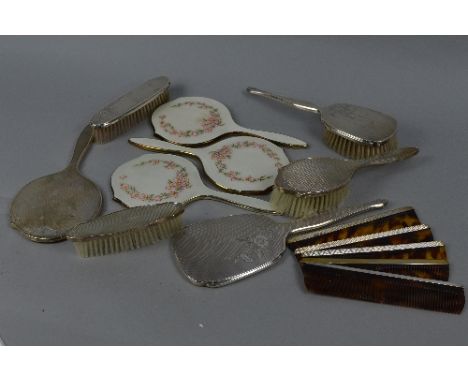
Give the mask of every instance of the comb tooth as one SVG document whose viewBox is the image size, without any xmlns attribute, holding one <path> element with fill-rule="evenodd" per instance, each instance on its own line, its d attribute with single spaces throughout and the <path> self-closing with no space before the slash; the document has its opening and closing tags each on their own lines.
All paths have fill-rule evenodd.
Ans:
<svg viewBox="0 0 468 382">
<path fill-rule="evenodd" d="M 442 312 L 459 314 L 463 309 L 465 300 L 463 287 L 448 283 L 386 273 L 334 265 L 302 264 L 305 285 L 309 291 L 321 294 L 387 304 L 424 309 Z"/>
</svg>

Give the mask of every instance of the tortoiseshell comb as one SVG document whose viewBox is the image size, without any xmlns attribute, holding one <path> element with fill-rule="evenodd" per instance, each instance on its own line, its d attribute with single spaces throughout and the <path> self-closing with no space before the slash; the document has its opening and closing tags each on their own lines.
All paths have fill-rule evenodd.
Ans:
<svg viewBox="0 0 468 382">
<path fill-rule="evenodd" d="M 371 216 L 353 220 L 347 223 L 333 226 L 329 228 L 314 232 L 294 233 L 288 237 L 287 244 L 291 250 L 295 250 L 300 247 L 308 246 L 360 236 L 379 233 L 392 230 L 421 225 L 421 223 L 415 211 L 412 207 L 404 207 L 374 214 Z"/>
<path fill-rule="evenodd" d="M 415 243 L 424 242 L 429 242 L 434 240 L 431 229 L 426 224 L 421 224 L 408 227 L 395 229 L 393 230 L 351 237 L 339 240 L 330 241 L 318 244 L 299 247 L 295 249 L 295 254 L 299 256 L 304 253 L 329 249 L 332 248 L 343 248 L 371 246 L 377 246 L 394 245 Z"/>
<path fill-rule="evenodd" d="M 364 269 L 358 269 L 346 266 L 326 264 L 309 264 L 300 262 L 304 278 L 305 286 L 309 291 L 320 294 L 338 297 L 342 297 L 372 302 L 403 306 L 456 314 L 461 313 L 465 304 L 464 287 L 441 281 L 394 274 Z"/>
<path fill-rule="evenodd" d="M 300 263 L 311 264 L 323 264 L 346 265 L 346 266 L 399 274 L 424 278 L 431 278 L 441 280 L 448 280 L 449 274 L 449 266 L 444 244 L 438 241 L 392 245 L 344 248 L 342 247 L 319 250 L 310 250 L 298 254 L 301 248 L 296 251 L 296 254 Z"/>
</svg>

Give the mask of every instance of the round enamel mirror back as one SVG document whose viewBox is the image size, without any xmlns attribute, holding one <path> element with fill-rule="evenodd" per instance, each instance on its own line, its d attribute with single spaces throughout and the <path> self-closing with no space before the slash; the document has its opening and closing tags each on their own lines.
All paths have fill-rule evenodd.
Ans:
<svg viewBox="0 0 468 382">
<path fill-rule="evenodd" d="M 283 149 L 264 139 L 247 136 L 238 136 L 228 138 L 202 148 L 190 148 L 151 138 L 131 138 L 130 142 L 141 148 L 152 151 L 181 153 L 198 157 L 201 161 L 206 174 L 215 185 L 227 191 L 238 193 L 265 193 L 271 189 L 279 169 L 290 163 Z"/>
</svg>

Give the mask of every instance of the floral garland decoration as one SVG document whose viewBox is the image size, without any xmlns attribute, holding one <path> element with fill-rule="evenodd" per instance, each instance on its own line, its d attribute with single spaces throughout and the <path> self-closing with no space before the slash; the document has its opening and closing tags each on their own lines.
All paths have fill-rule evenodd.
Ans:
<svg viewBox="0 0 468 382">
<path fill-rule="evenodd" d="M 200 128 L 197 129 L 181 130 L 176 129 L 171 123 L 167 121 L 167 116 L 163 114 L 159 116 L 159 127 L 170 134 L 179 137 L 185 137 L 196 136 L 213 131 L 216 127 L 223 126 L 224 124 L 217 108 L 214 107 L 203 102 L 195 101 L 184 101 L 171 106 L 173 108 L 178 108 L 183 106 L 196 107 L 199 109 L 208 111 L 208 115 L 200 120 Z"/>
<path fill-rule="evenodd" d="M 165 168 L 177 170 L 175 178 L 168 180 L 165 189 L 166 191 L 159 194 L 149 194 L 138 191 L 135 186 L 133 186 L 125 182 L 120 182 L 120 189 L 129 195 L 132 199 L 136 199 L 147 202 L 159 202 L 171 198 L 176 198 L 183 190 L 191 188 L 190 180 L 187 172 L 185 168 L 171 160 L 162 160 L 153 159 L 149 160 L 143 161 L 134 165 L 136 167 L 148 164 L 154 165 L 158 165 L 162 163 Z M 118 178 L 123 181 L 127 178 L 127 175 L 122 175 Z"/>
<path fill-rule="evenodd" d="M 215 165 L 219 172 L 227 177 L 232 181 L 252 182 L 260 182 L 272 178 L 272 175 L 263 175 L 258 177 L 254 177 L 250 175 L 242 177 L 240 171 L 228 170 L 225 160 L 227 159 L 231 159 L 233 149 L 249 148 L 253 147 L 259 149 L 267 155 L 267 156 L 275 161 L 275 167 L 279 168 L 283 167 L 278 154 L 265 144 L 261 144 L 253 141 L 244 141 L 242 142 L 237 142 L 230 145 L 225 145 L 215 151 L 210 151 L 211 159 L 215 161 Z"/>
</svg>

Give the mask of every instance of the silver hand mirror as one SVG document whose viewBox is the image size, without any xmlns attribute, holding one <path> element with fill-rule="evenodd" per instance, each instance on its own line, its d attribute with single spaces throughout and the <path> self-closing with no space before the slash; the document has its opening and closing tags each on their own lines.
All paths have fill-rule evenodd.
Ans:
<svg viewBox="0 0 468 382">
<path fill-rule="evenodd" d="M 285 223 L 279 223 L 265 216 L 257 215 L 237 215 L 204 221 L 187 226 L 179 233 L 173 237 L 173 248 L 176 259 L 181 270 L 190 281 L 197 286 L 218 287 L 226 285 L 245 278 L 273 266 L 281 257 L 286 248 L 285 240 L 290 233 L 308 232 L 327 226 L 352 216 L 364 213 L 374 209 L 379 209 L 385 207 L 386 201 L 379 200 L 359 206 L 347 208 Z"/>
<path fill-rule="evenodd" d="M 12 203 L 10 211 L 10 222 L 13 228 L 18 229 L 24 236 L 33 241 L 40 242 L 53 242 L 65 239 L 67 231 L 78 224 L 92 219 L 100 214 L 102 202 L 102 196 L 98 187 L 91 181 L 80 174 L 78 170 L 79 163 L 92 142 L 93 136 L 93 130 L 92 126 L 87 126 L 80 135 L 77 141 L 72 159 L 67 167 L 62 171 L 36 179 L 24 186 L 15 197 Z"/>
</svg>

